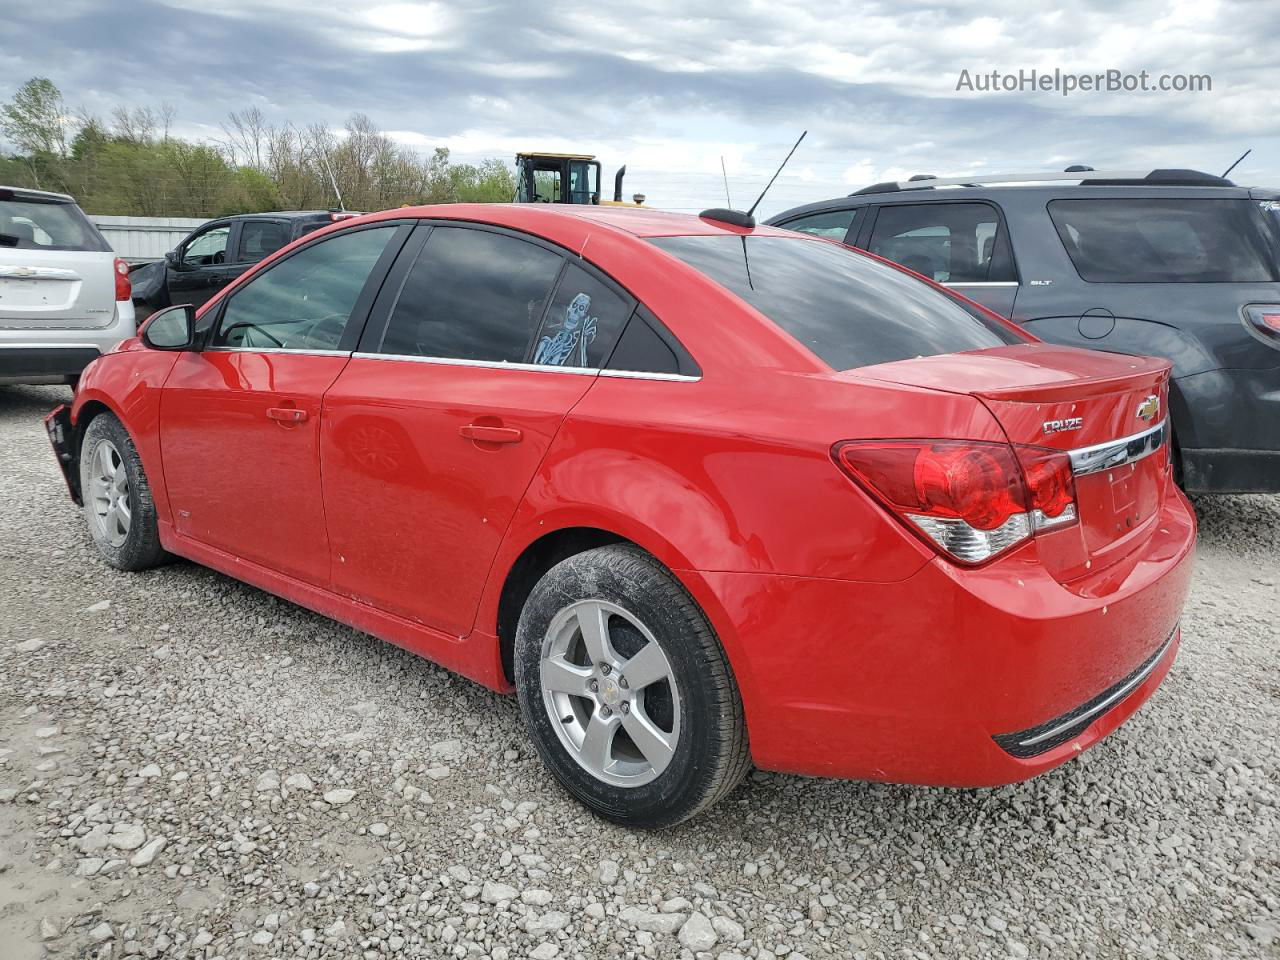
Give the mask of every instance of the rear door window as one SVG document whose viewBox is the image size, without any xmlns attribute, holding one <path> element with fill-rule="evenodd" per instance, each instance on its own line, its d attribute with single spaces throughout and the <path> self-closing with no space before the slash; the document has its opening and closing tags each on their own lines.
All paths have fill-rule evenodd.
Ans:
<svg viewBox="0 0 1280 960">
<path fill-rule="evenodd" d="M 1017 278 L 999 216 L 994 207 L 986 203 L 931 202 L 917 205 L 887 205 L 880 208 L 869 244 L 871 252 L 900 264 L 939 283 L 973 283 L 1016 282 Z"/>
<path fill-rule="evenodd" d="M 832 368 L 840 370 L 922 356 L 991 348 L 1022 341 L 996 321 L 969 314 L 949 298 L 916 279 L 851 250 L 798 237 L 752 236 L 659 237 L 652 242 L 719 283 L 792 335 Z"/>
<path fill-rule="evenodd" d="M 45 201 L 24 199 L 10 191 L 0 188 L 0 247 L 70 251 L 109 251 L 110 247 L 75 204 L 64 201 Z"/>
<path fill-rule="evenodd" d="M 566 267 L 534 347 L 532 362 L 545 365 L 597 369 L 603 366 L 634 309 L 635 301 L 619 293 L 579 266 L 570 262 Z"/>
<path fill-rule="evenodd" d="M 462 227 L 435 227 L 405 280 L 378 352 L 395 355 L 488 362 L 523 363 L 564 260 L 557 254 L 539 245 L 507 235 Z"/>
<path fill-rule="evenodd" d="M 1255 202 L 1245 199 L 1115 199 L 1052 200 L 1047 209 L 1059 236 L 1080 277 L 1087 282 L 1142 283 L 1270 282 L 1279 279 L 1275 231 L 1270 230 Z"/>
<path fill-rule="evenodd" d="M 781 225 L 784 229 L 791 230 L 845 243 L 848 233 L 858 214 L 858 208 L 853 209 L 828 211 L 798 218 Z"/>
<path fill-rule="evenodd" d="M 289 231 L 287 225 L 278 221 L 256 220 L 245 220 L 241 224 L 237 262 L 255 263 L 289 243 Z"/>
</svg>

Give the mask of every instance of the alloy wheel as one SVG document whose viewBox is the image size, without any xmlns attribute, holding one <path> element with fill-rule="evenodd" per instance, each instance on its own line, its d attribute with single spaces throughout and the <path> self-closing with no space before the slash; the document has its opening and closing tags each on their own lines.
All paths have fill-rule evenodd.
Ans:
<svg viewBox="0 0 1280 960">
<path fill-rule="evenodd" d="M 121 454 L 112 442 L 104 439 L 99 442 L 93 453 L 89 477 L 89 497 L 91 508 L 91 514 L 99 537 L 115 547 L 123 545 L 128 536 L 132 517 L 128 473 Z"/>
<path fill-rule="evenodd" d="M 651 631 L 633 614 L 615 603 L 594 599 L 575 602 L 557 613 L 544 638 L 540 667 L 540 681 L 544 705 L 562 745 L 580 766 L 597 779 L 616 786 L 638 787 L 657 779 L 671 762 L 680 736 L 680 693 L 671 663 Z"/>
</svg>

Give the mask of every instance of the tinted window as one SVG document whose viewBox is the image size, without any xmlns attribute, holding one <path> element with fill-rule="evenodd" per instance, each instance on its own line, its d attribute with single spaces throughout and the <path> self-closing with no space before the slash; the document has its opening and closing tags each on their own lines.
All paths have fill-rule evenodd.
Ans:
<svg viewBox="0 0 1280 960">
<path fill-rule="evenodd" d="M 190 266 L 206 266 L 226 263 L 226 252 L 230 231 L 230 225 L 223 225 L 209 230 L 197 236 L 188 243 L 183 254 L 183 263 Z"/>
<path fill-rule="evenodd" d="M 566 268 L 534 347 L 532 362 L 549 365 L 586 368 L 601 368 L 611 352 L 634 307 L 634 301 L 621 296 L 575 264 L 569 263 Z"/>
<path fill-rule="evenodd" d="M 793 220 L 781 225 L 786 229 L 843 242 L 858 212 L 856 209 L 823 212 Z"/>
<path fill-rule="evenodd" d="M 1064 246 L 1082 279 L 1092 282 L 1260 282 L 1277 280 L 1277 251 L 1273 248 L 1274 239 L 1254 201 L 1242 199 L 1086 199 L 1051 201 L 1047 207 Z"/>
<path fill-rule="evenodd" d="M 273 221 L 259 221 L 251 220 L 242 222 L 241 228 L 238 260 L 242 262 L 257 262 L 289 243 L 288 229 L 285 224 Z"/>
<path fill-rule="evenodd" d="M 20 249 L 40 249 L 74 251 L 106 251 L 110 248 L 75 204 L 64 202 L 44 202 L 21 199 L 2 199 L 8 191 L 0 191 L 0 247 L 16 247 Z"/>
<path fill-rule="evenodd" d="M 608 368 L 612 370 L 668 374 L 683 374 L 695 376 L 700 372 L 689 356 L 664 329 L 659 333 L 660 325 L 643 310 L 637 310 L 629 321 L 608 362 Z"/>
<path fill-rule="evenodd" d="M 563 261 L 559 255 L 543 247 L 502 234 L 457 227 L 436 227 L 407 277 L 381 345 L 382 353 L 414 356 L 504 362 L 523 362 Z"/>
<path fill-rule="evenodd" d="M 1015 281 L 1016 277 L 995 209 L 986 203 L 938 203 L 916 205 L 884 206 L 879 209 L 869 247 L 871 251 L 938 282 L 947 283 Z"/>
<path fill-rule="evenodd" d="M 970 315 L 949 299 L 920 281 L 850 250 L 800 237 L 664 237 L 651 241 L 694 267 L 744 300 L 796 338 L 834 369 L 845 369 L 921 356 L 988 348 L 1020 341 L 1008 330 Z"/>
<path fill-rule="evenodd" d="M 211 346 L 309 350 L 337 350 L 354 306 L 381 253 L 397 228 L 389 226 L 338 234 L 321 240 L 271 266 L 230 297 Z"/>
</svg>

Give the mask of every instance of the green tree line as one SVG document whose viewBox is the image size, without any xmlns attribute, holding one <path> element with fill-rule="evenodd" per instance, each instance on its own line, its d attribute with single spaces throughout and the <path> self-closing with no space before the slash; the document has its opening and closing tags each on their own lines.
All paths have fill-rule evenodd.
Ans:
<svg viewBox="0 0 1280 960">
<path fill-rule="evenodd" d="M 204 217 L 273 210 L 331 208 L 371 211 L 409 204 L 461 202 L 508 202 L 516 193 L 512 170 L 500 159 L 488 159 L 477 165 L 452 162 L 446 147 L 423 156 L 396 143 L 361 113 L 350 116 L 341 135 L 322 122 L 303 127 L 270 123 L 257 107 L 231 113 L 222 126 L 222 137 L 212 142 L 191 142 L 171 135 L 176 113 L 170 105 L 116 108 L 109 119 L 67 108 L 61 91 L 48 78 L 36 77 L 23 84 L 10 100 L 0 105 L 0 131 L 10 143 L 10 152 L 0 152 L 0 184 L 70 193 L 87 212 L 97 215 Z"/>
</svg>

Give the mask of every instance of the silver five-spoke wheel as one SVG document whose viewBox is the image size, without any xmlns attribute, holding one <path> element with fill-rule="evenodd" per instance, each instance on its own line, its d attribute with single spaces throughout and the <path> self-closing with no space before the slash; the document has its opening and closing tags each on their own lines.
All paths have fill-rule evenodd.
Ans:
<svg viewBox="0 0 1280 960">
<path fill-rule="evenodd" d="M 119 451 L 110 440 L 101 439 L 93 452 L 89 472 L 89 498 L 92 516 L 101 539 L 116 547 L 123 545 L 128 536 L 132 519 L 128 473 Z"/>
<path fill-rule="evenodd" d="M 680 735 L 680 691 L 669 659 L 649 629 L 637 617 L 619 605 L 592 598 L 573 603 L 558 613 L 546 632 L 540 665 L 540 680 L 545 710 L 563 746 L 579 765 L 597 779 L 616 786 L 635 787 L 647 784 L 662 774 L 672 760 Z"/>
</svg>

